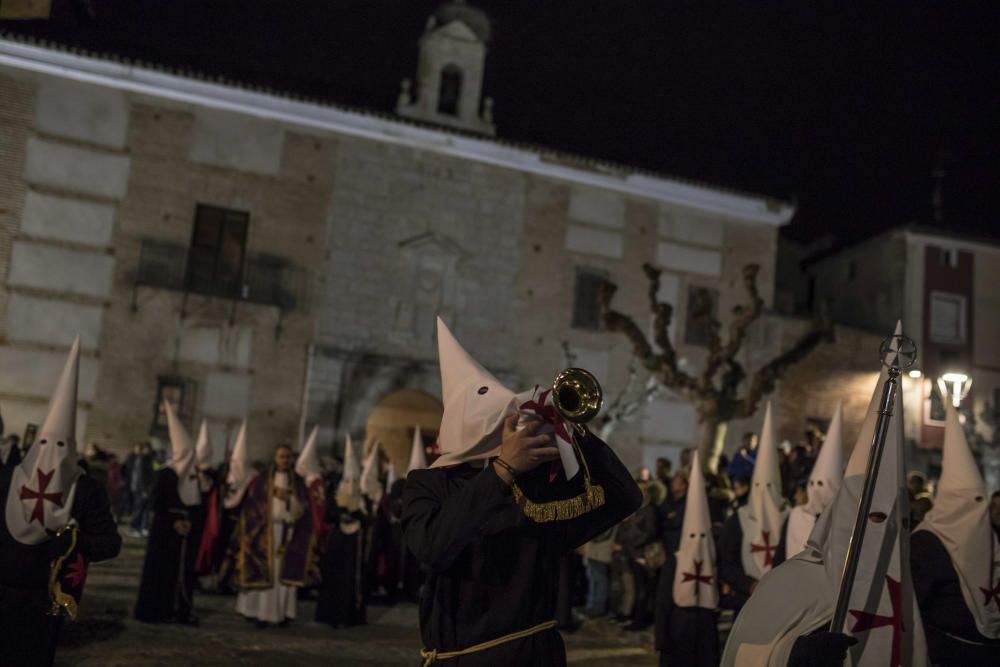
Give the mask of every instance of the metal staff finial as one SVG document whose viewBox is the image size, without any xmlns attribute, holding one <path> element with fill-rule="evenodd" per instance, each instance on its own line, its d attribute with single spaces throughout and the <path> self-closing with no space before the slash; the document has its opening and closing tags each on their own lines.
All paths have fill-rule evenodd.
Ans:
<svg viewBox="0 0 1000 667">
<path fill-rule="evenodd" d="M 917 349 L 913 339 L 900 335 L 894 335 L 885 339 L 880 346 L 881 364 L 887 368 L 888 378 L 884 384 L 865 477 L 865 481 L 853 530 L 845 561 L 837 603 L 830 628 L 833 633 L 843 633 L 851 594 L 860 560 L 861 550 L 876 485 L 879 468 L 891 419 L 900 373 L 916 363 Z"/>
</svg>

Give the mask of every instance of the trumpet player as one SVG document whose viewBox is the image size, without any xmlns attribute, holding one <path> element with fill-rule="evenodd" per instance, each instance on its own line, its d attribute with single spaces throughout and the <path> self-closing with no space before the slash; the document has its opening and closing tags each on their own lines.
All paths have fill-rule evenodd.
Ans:
<svg viewBox="0 0 1000 667">
<path fill-rule="evenodd" d="M 554 620 L 559 557 L 614 525 L 639 508 L 641 493 L 626 469 L 607 445 L 568 419 L 580 404 L 590 403 L 594 414 L 599 407 L 599 388 L 588 374 L 566 378 L 567 397 L 563 397 L 558 379 L 554 391 L 535 389 L 515 396 L 478 363 L 462 348 L 439 318 L 438 341 L 445 409 L 438 440 L 441 455 L 429 469 L 411 471 L 406 480 L 402 521 L 406 546 L 430 571 L 419 603 L 423 663 L 460 667 L 509 664 L 557 666 L 566 664 L 565 649 Z"/>
<path fill-rule="evenodd" d="M 52 664 L 58 635 L 64 614 L 74 617 L 89 563 L 115 557 L 121 548 L 121 540 L 111 514 L 107 495 L 101 484 L 86 476 L 79 465 L 75 439 L 77 391 L 80 345 L 76 339 L 49 405 L 48 413 L 34 445 L 20 465 L 0 471 L 0 493 L 6 502 L 0 532 L 0 664 L 11 667 L 44 667 Z"/>
</svg>

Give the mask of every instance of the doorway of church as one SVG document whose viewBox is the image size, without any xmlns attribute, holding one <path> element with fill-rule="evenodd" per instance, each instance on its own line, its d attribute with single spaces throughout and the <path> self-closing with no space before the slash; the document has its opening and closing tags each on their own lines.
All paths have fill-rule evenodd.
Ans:
<svg viewBox="0 0 1000 667">
<path fill-rule="evenodd" d="M 381 442 L 383 456 L 393 463 L 399 479 L 406 474 L 415 432 L 418 426 L 429 464 L 436 458 L 436 440 L 443 412 L 443 405 L 437 397 L 417 389 L 401 389 L 388 394 L 373 408 L 367 420 L 363 453 L 366 457 L 376 442 Z"/>
</svg>

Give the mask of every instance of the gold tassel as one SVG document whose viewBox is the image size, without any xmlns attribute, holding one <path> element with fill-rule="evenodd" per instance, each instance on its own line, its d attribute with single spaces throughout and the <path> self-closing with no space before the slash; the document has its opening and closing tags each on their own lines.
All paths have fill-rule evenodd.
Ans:
<svg viewBox="0 0 1000 667">
<path fill-rule="evenodd" d="M 527 498 L 516 484 L 513 487 L 514 497 L 527 517 L 537 523 L 542 523 L 574 519 L 605 504 L 605 495 L 603 487 L 599 485 L 592 485 L 588 479 L 584 480 L 584 492 L 572 498 L 541 503 L 536 503 Z"/>
</svg>

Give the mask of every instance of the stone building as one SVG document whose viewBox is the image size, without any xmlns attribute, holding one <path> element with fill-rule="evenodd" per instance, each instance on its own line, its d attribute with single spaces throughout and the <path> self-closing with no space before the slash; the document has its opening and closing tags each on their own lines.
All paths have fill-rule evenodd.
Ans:
<svg viewBox="0 0 1000 667">
<path fill-rule="evenodd" d="M 944 410 L 938 380 L 949 373 L 970 378 L 973 383 L 965 400 L 977 416 L 987 411 L 995 414 L 1000 400 L 1000 351 L 994 343 L 1000 325 L 1000 303 L 995 286 L 1000 280 L 1000 246 L 996 242 L 951 234 L 918 225 L 899 227 L 860 242 L 814 258 L 805 264 L 805 276 L 816 299 L 831 299 L 836 320 L 870 332 L 891 330 L 897 316 L 902 318 L 905 333 L 918 344 L 918 367 L 905 386 L 912 398 L 907 405 L 906 435 L 926 450 L 939 450 L 943 442 Z M 978 428 L 989 438 L 990 429 L 981 421 Z M 949 393 L 955 388 L 953 380 L 945 384 Z"/>
<path fill-rule="evenodd" d="M 742 299 L 741 269 L 748 262 L 761 264 L 760 290 L 769 305 L 773 296 L 776 233 L 795 211 L 783 202 L 495 138 L 493 108 L 481 90 L 491 24 L 483 12 L 453 1 L 435 12 L 420 43 L 416 84 L 404 84 L 395 115 L 361 112 L 13 39 L 0 38 L 0 274 L 5 283 L 0 295 L 0 399 L 10 431 L 39 420 L 52 375 L 76 330 L 84 337 L 81 438 L 119 449 L 158 430 L 158 399 L 176 400 L 191 427 L 206 417 L 220 443 L 247 414 L 254 454 L 261 458 L 275 442 L 298 438 L 305 427 L 318 424 L 326 447 L 346 435 L 383 442 L 398 468 L 403 467 L 415 423 L 431 444 L 441 412 L 433 317 L 440 314 L 475 356 L 515 389 L 546 382 L 569 363 L 592 369 L 613 396 L 625 381 L 629 358 L 626 343 L 601 331 L 592 299 L 601 279 L 619 283 L 618 307 L 647 319 L 642 261 L 651 261 L 665 270 L 660 296 L 677 307 L 672 336 L 692 366 L 704 352 L 704 333 L 688 314 L 688 302 L 702 299 L 723 316 Z M 615 437 L 629 465 L 677 451 L 693 441 L 694 415 L 688 404 L 664 397 Z"/>
</svg>

